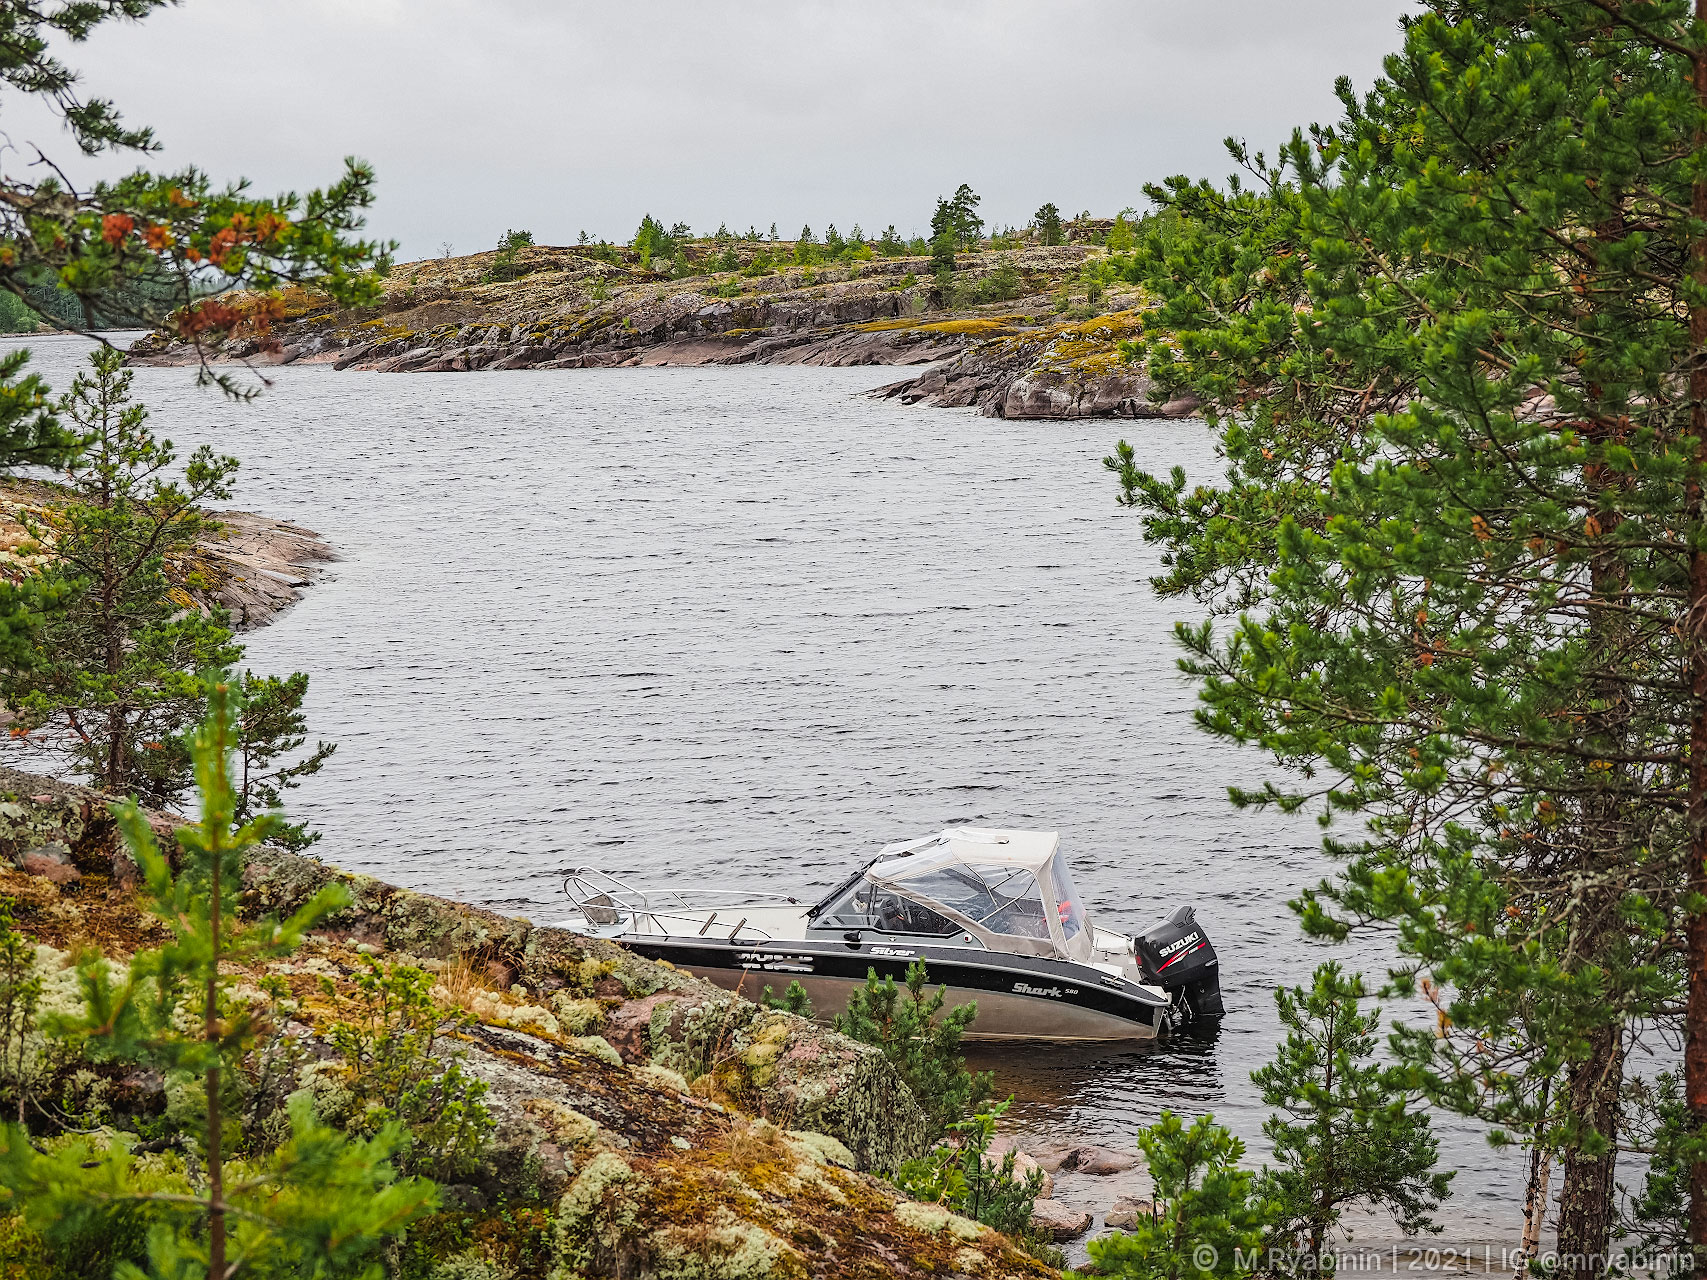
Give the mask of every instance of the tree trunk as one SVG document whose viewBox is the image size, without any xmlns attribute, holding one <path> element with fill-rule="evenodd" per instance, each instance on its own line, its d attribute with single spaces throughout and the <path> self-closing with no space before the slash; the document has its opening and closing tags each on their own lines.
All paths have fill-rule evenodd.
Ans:
<svg viewBox="0 0 1707 1280">
<path fill-rule="evenodd" d="M 1691 552 L 1686 624 L 1692 701 L 1688 803 L 1689 856 L 1688 888 L 1697 901 L 1707 896 L 1707 549 L 1697 545 Z M 1685 1092 L 1694 1126 L 1707 1128 L 1707 914 L 1695 912 L 1687 923 L 1688 979 L 1685 1044 Z M 1696 437 L 1696 468 L 1707 466 L 1707 303 L 1692 304 L 1689 317 L 1689 387 L 1691 406 L 1691 434 Z M 1697 1157 L 1690 1164 L 1689 1238 L 1697 1257 L 1707 1257 L 1707 1159 Z M 1690 275 L 1697 290 L 1707 290 L 1707 237 L 1698 237 L 1691 246 Z M 1701 482 L 1698 477 L 1689 485 L 1687 518 L 1690 533 L 1699 538 L 1704 522 Z M 1693 84 L 1698 110 L 1707 112 L 1707 50 L 1697 50 L 1693 59 Z M 1692 217 L 1698 225 L 1707 224 L 1707 174 L 1696 177 L 1692 189 Z M 1698 120 L 1693 140 L 1697 157 L 1707 148 L 1707 134 Z M 1707 0 L 1695 0 L 1696 23 L 1707 22 Z"/>
<path fill-rule="evenodd" d="M 1575 1141 L 1562 1152 L 1562 1188 L 1559 1215 L 1558 1245 L 1560 1274 L 1578 1280 L 1596 1280 L 1607 1271 L 1614 1217 L 1616 1145 L 1624 1049 L 1622 1026 L 1615 1024 L 1595 1029 L 1591 1038 L 1592 1050 L 1587 1058 L 1572 1065 L 1567 1074 L 1568 1106 L 1585 1130 L 1591 1128 L 1605 1140 L 1605 1151 L 1589 1154 Z"/>
<path fill-rule="evenodd" d="M 1531 1170 L 1526 1190 L 1524 1227 L 1513 1280 L 1525 1280 L 1532 1261 L 1538 1253 L 1541 1234 L 1546 1215 L 1552 1158 L 1546 1146 L 1548 1104 L 1550 1096 L 1550 1080 L 1544 1079 L 1541 1084 L 1538 1111 L 1540 1116 L 1532 1137 Z"/>
<path fill-rule="evenodd" d="M 226 1280 L 226 1205 L 223 1194 L 221 1088 L 219 1003 L 219 966 L 222 954 L 221 923 L 221 879 L 224 838 L 210 839 L 210 955 L 205 997 L 204 1035 L 207 1046 L 213 1056 L 205 1078 L 208 1129 L 207 1148 L 210 1280 Z M 226 743 L 222 739 L 219 744 L 222 751 Z"/>
</svg>

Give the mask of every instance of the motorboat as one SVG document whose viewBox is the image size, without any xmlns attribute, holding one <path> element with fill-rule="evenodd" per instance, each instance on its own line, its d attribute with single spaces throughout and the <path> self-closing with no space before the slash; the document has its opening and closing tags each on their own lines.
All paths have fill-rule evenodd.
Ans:
<svg viewBox="0 0 1707 1280">
<path fill-rule="evenodd" d="M 820 1017 L 839 1012 L 871 972 L 902 981 L 910 963 L 924 961 L 931 986 L 946 985 L 950 1006 L 976 1001 L 978 1012 L 967 1039 L 1101 1042 L 1154 1039 L 1188 1023 L 1217 1020 L 1224 1013 L 1216 952 L 1187 905 L 1141 936 L 1130 936 L 1097 926 L 1088 917 L 1054 832 L 955 827 L 915 841 L 890 844 L 815 904 L 780 895 L 682 888 L 640 889 L 590 867 L 565 870 L 563 887 L 576 913 L 562 927 L 612 940 L 756 1000 L 768 985 L 776 993 L 799 981 Z"/>
</svg>

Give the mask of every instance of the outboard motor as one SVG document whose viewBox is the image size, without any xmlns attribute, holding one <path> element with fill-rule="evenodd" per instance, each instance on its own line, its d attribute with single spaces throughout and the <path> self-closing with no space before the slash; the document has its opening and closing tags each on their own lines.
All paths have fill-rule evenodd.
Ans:
<svg viewBox="0 0 1707 1280">
<path fill-rule="evenodd" d="M 1185 1009 L 1190 1020 L 1221 1018 L 1225 1011 L 1219 985 L 1218 958 L 1204 931 L 1196 922 L 1194 908 L 1188 905 L 1177 909 L 1162 923 L 1136 939 L 1136 955 L 1150 983 L 1161 986 Z"/>
</svg>

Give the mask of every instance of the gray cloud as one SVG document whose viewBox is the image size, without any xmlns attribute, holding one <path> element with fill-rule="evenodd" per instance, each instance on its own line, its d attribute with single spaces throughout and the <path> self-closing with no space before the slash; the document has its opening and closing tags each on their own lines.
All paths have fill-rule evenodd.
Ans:
<svg viewBox="0 0 1707 1280">
<path fill-rule="evenodd" d="M 1294 125 L 1336 115 L 1331 83 L 1342 72 L 1366 86 L 1398 39 L 1399 0 L 1199 0 L 1186 6 L 1149 0 L 863 0 L 859 3 L 764 0 L 550 3 L 538 0 L 190 0 L 135 27 L 105 30 L 66 56 L 85 71 L 87 91 L 116 99 L 129 120 L 153 124 L 167 149 L 152 165 L 198 163 L 221 179 L 245 174 L 261 189 L 310 186 L 330 178 L 344 153 L 375 163 L 381 192 L 372 230 L 403 242 L 404 257 L 488 247 L 506 227 L 530 227 L 541 242 L 570 242 L 579 230 L 625 240 L 644 211 L 704 229 L 838 224 L 923 229 L 935 197 L 966 181 L 982 194 L 987 218 L 1021 224 L 1044 199 L 1071 211 L 1143 206 L 1142 184 L 1180 171 L 1220 178 L 1228 168 L 1219 140 L 1230 132 L 1269 147 Z M 32 139 L 59 157 L 68 147 L 40 113 L 10 101 L 1 124 L 17 145 Z"/>
</svg>

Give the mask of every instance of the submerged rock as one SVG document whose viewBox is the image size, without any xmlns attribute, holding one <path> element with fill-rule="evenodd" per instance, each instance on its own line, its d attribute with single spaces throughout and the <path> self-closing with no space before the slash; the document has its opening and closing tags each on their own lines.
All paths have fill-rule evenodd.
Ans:
<svg viewBox="0 0 1707 1280">
<path fill-rule="evenodd" d="M 1059 1242 L 1072 1240 L 1087 1231 L 1093 1222 L 1093 1214 L 1070 1207 L 1057 1200 L 1039 1199 L 1035 1203 L 1031 1221 L 1034 1230 L 1050 1239 Z"/>
<path fill-rule="evenodd" d="M 1140 1217 L 1149 1218 L 1155 1210 L 1152 1202 L 1131 1197 L 1119 1197 L 1104 1218 L 1105 1225 L 1112 1228 L 1129 1231 L 1135 1228 Z"/>
</svg>

